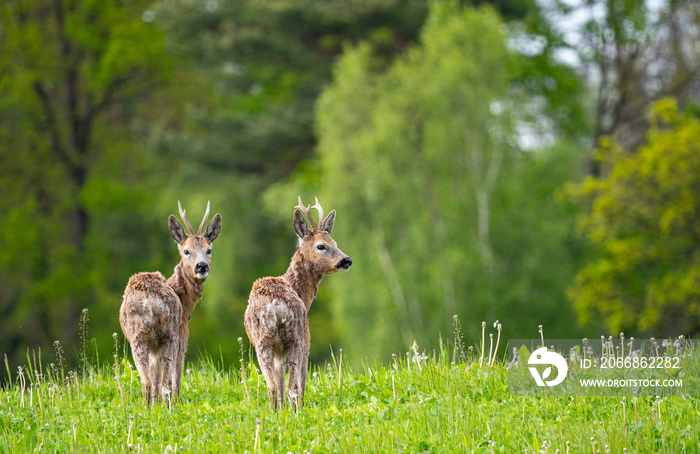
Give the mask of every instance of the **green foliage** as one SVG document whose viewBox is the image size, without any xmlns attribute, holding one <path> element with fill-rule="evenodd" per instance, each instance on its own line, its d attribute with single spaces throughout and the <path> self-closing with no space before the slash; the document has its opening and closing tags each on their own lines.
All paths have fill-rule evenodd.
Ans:
<svg viewBox="0 0 700 454">
<path fill-rule="evenodd" d="M 419 44 L 384 72 L 367 44 L 346 50 L 336 69 L 334 83 L 325 90 L 318 104 L 319 158 L 324 178 L 320 186 L 321 200 L 330 200 L 339 213 L 333 236 L 355 262 L 351 271 L 329 279 L 334 319 L 340 321 L 341 344 L 374 357 L 399 350 L 428 333 L 447 332 L 454 313 L 473 326 L 482 321 L 500 319 L 506 326 L 553 325 L 570 335 L 575 327 L 574 314 L 562 303 L 565 287 L 574 274 L 579 252 L 571 233 L 571 210 L 555 201 L 554 193 L 559 184 L 575 177 L 580 160 L 566 142 L 536 153 L 524 153 L 515 146 L 514 121 L 524 122 L 517 106 L 525 102 L 509 84 L 520 72 L 520 59 L 507 51 L 500 18 L 488 9 L 477 11 L 447 3 L 433 5 Z M 288 195 L 304 184 L 301 177 L 286 188 Z"/>
<path fill-rule="evenodd" d="M 590 176 L 581 184 L 570 187 L 570 193 L 587 207 L 579 217 L 581 233 L 600 250 L 600 256 L 578 273 L 575 286 L 569 292 L 582 318 L 602 316 L 613 332 L 621 331 L 659 335 L 696 334 L 700 328 L 700 311 L 698 286 L 700 251 L 697 240 L 700 185 L 700 122 L 696 117 L 679 112 L 674 101 L 667 99 L 655 104 L 648 141 L 636 154 L 625 153 L 615 142 L 605 141 L 597 152 L 604 174 L 598 178 Z"/>
<path fill-rule="evenodd" d="M 153 189 L 162 181 L 148 177 L 167 167 L 167 163 L 155 162 L 130 129 L 131 120 L 148 114 L 143 104 L 168 71 L 169 61 L 162 53 L 163 33 L 152 24 L 142 22 L 142 13 L 150 2 L 134 0 L 124 1 L 36 1 L 12 0 L 0 6 L 0 155 L 4 164 L 0 167 L 0 208 L 6 221 L 0 229 L 0 240 L 4 245 L 0 260 L 0 313 L 1 325 L 0 350 L 14 361 L 29 347 L 47 346 L 57 339 L 76 340 L 64 327 L 75 324 L 83 307 L 91 308 L 94 320 L 111 332 L 116 328 L 114 317 L 125 281 L 134 269 L 160 260 L 164 243 L 154 242 Z"/>
<path fill-rule="evenodd" d="M 322 87 L 329 79 L 331 66 L 346 42 L 369 41 L 385 59 L 390 59 L 416 38 L 425 16 L 426 4 L 419 0 L 361 1 L 336 0 L 320 2 L 309 0 L 286 0 L 271 2 L 264 0 L 210 2 L 180 2 L 158 10 L 169 33 L 168 48 L 183 59 L 187 77 L 199 77 L 183 81 L 185 86 L 194 83 L 182 131 L 174 138 L 165 137 L 165 146 L 182 152 L 206 165 L 253 178 L 278 179 L 290 174 L 301 160 L 308 158 L 316 140 L 313 133 L 314 105 Z"/>
<path fill-rule="evenodd" d="M 355 370 L 335 361 L 311 370 L 307 384 L 305 407 L 297 416 L 288 407 L 275 414 L 268 407 L 264 379 L 251 363 L 245 362 L 241 372 L 220 369 L 210 358 L 202 358 L 198 366 L 189 368 L 183 378 L 182 399 L 171 411 L 160 405 L 145 407 L 142 401 L 138 375 L 119 354 L 112 365 L 89 366 L 81 376 L 69 372 L 63 379 L 52 369 L 34 369 L 36 363 L 28 362 L 0 392 L 0 448 L 5 452 L 29 452 L 39 449 L 61 452 L 84 450 L 111 452 L 130 450 L 142 452 L 184 451 L 193 452 L 520 452 L 556 451 L 588 452 L 593 448 L 615 452 L 692 452 L 699 443 L 700 403 L 696 397 L 635 398 L 626 403 L 617 398 L 573 397 L 549 398 L 519 397 L 509 394 L 507 369 L 498 362 L 493 368 L 479 367 L 470 356 L 467 363 L 452 363 L 447 346 L 437 354 L 425 356 L 419 370 L 417 363 L 399 359 L 388 366 L 372 361 Z"/>
<path fill-rule="evenodd" d="M 563 288 L 571 279 L 580 251 L 570 232 L 571 207 L 557 204 L 552 194 L 563 181 L 575 179 L 580 160 L 574 149 L 587 132 L 576 73 L 556 63 L 551 52 L 560 42 L 531 0 L 463 1 L 462 5 L 490 4 L 512 22 L 506 24 L 490 9 L 479 12 L 450 3 L 435 6 L 422 34 L 429 7 L 424 0 L 277 0 L 187 2 L 11 0 L 0 5 L 0 212 L 5 214 L 0 233 L 0 349 L 15 365 L 28 347 L 48 346 L 58 338 L 66 345 L 68 364 L 76 359 L 74 334 L 64 329 L 77 323 L 81 308 L 89 308 L 96 338 L 119 331 L 116 315 L 129 274 L 157 269 L 168 275 L 178 258 L 164 222 L 178 200 L 194 215 L 209 201 L 224 219 L 204 297 L 191 322 L 190 358 L 205 352 L 234 363 L 248 293 L 255 278 L 283 273 L 296 243 L 290 220 L 297 193 L 309 200 L 317 194 L 328 209 L 338 208 L 339 220 L 334 236 L 356 262 L 351 272 L 325 280 L 311 309 L 312 362 L 327 357 L 330 344 L 378 355 L 404 348 L 415 337 L 447 330 L 455 312 L 470 322 L 500 318 L 505 324 L 520 321 L 523 331 L 542 323 L 571 335 L 571 309 L 563 303 Z M 524 123 L 536 138 L 552 136 L 548 149 L 529 154 L 518 149 L 517 138 Z M 521 55 L 511 49 L 518 36 L 545 38 L 546 45 L 538 55 Z"/>
<path fill-rule="evenodd" d="M 699 79 L 700 55 L 695 37 L 700 29 L 700 3 L 693 1 L 664 0 L 651 3 L 641 0 L 588 0 L 584 2 L 541 2 L 554 28 L 559 30 L 560 44 L 580 62 L 578 70 L 590 88 L 589 102 L 594 104 L 591 117 L 594 123 L 593 145 L 597 146 L 602 138 L 611 138 L 630 151 L 635 151 L 644 143 L 649 126 L 648 117 L 652 105 L 662 97 L 673 96 L 681 106 L 694 103 L 697 98 L 696 85 Z M 593 167 L 592 172 L 597 173 L 598 169 Z"/>
<path fill-rule="evenodd" d="M 178 2 L 156 9 L 156 22 L 163 24 L 167 34 L 166 48 L 178 58 L 175 89 L 169 94 L 174 111 L 150 128 L 150 144 L 164 158 L 173 158 L 183 164 L 170 179 L 167 194 L 172 201 L 188 193 L 205 202 L 211 198 L 213 208 L 222 212 L 224 227 L 216 246 L 212 273 L 207 283 L 204 299 L 192 320 L 191 349 L 217 354 L 218 349 L 226 360 L 236 361 L 237 346 L 233 340 L 245 334 L 241 323 L 252 283 L 261 276 L 283 274 L 296 246 L 296 237 L 290 225 L 297 194 L 284 194 L 277 203 L 283 207 L 279 212 L 264 210 L 263 195 L 268 186 L 285 179 L 295 171 L 312 167 L 308 160 L 316 142 L 313 126 L 316 100 L 323 87 L 330 79 L 332 65 L 347 42 L 369 41 L 377 56 L 389 61 L 415 39 L 427 12 L 424 0 L 352 1 L 247 0 L 208 2 Z M 338 342 L 326 303 L 327 291 L 324 283 L 310 313 L 312 337 L 312 359 L 327 357 L 330 344 Z M 320 180 L 319 174 L 309 174 L 314 183 Z"/>
</svg>

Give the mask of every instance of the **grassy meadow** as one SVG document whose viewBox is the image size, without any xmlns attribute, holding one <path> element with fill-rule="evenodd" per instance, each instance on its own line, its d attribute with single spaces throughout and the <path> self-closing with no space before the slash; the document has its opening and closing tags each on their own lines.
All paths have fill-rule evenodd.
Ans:
<svg viewBox="0 0 700 454">
<path fill-rule="evenodd" d="M 700 403 L 697 397 L 634 398 L 625 402 L 615 397 L 521 397 L 510 395 L 505 364 L 497 362 L 490 368 L 486 358 L 481 367 L 477 349 L 463 350 L 459 337 L 439 351 L 423 352 L 418 348 L 379 362 L 367 362 L 356 371 L 346 367 L 347 353 L 337 351 L 330 363 L 312 366 L 307 383 L 305 407 L 297 416 L 288 407 L 276 414 L 268 408 L 265 381 L 241 339 L 241 369 L 223 370 L 215 358 L 205 357 L 185 368 L 180 402 L 169 411 L 163 404 L 147 408 L 142 402 L 140 382 L 130 356 L 115 333 L 114 359 L 108 361 L 90 357 L 88 345 L 82 345 L 79 371 L 65 370 L 63 348 L 57 343 L 53 362 L 45 366 L 37 353 L 28 355 L 26 366 L 7 373 L 13 378 L 0 391 L 0 452 L 293 452 L 297 453 L 352 452 L 450 452 L 607 453 L 698 452 L 700 444 Z"/>
</svg>

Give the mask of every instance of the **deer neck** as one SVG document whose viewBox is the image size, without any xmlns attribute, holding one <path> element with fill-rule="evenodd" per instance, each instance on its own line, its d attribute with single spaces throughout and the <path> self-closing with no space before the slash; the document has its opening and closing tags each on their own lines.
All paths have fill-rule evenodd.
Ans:
<svg viewBox="0 0 700 454">
<path fill-rule="evenodd" d="M 189 319 L 196 305 L 201 298 L 204 285 L 206 279 L 197 279 L 186 270 L 181 261 L 175 268 L 172 276 L 167 281 L 168 285 L 173 289 L 181 301 L 182 307 L 182 321 L 189 320 Z"/>
<path fill-rule="evenodd" d="M 289 267 L 283 276 L 284 278 L 303 301 L 307 311 L 307 313 L 317 293 L 319 284 L 324 276 L 313 270 L 313 264 L 305 260 L 299 250 L 293 256 Z"/>
</svg>

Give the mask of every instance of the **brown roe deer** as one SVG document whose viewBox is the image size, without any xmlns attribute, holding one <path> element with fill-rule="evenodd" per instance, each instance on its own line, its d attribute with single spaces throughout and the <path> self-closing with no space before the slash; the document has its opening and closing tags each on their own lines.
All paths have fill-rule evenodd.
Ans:
<svg viewBox="0 0 700 454">
<path fill-rule="evenodd" d="M 175 268 L 172 276 L 166 280 L 160 272 L 144 272 L 132 275 L 125 290 L 120 311 L 120 323 L 125 336 L 131 345 L 132 355 L 141 379 L 144 401 L 149 404 L 160 400 L 165 393 L 168 406 L 179 394 L 185 352 L 189 335 L 188 321 L 197 303 L 201 298 L 204 285 L 210 271 L 212 243 L 219 235 L 221 228 L 221 216 L 217 213 L 203 232 L 209 213 L 209 203 L 196 235 L 185 213 L 178 201 L 179 212 L 188 230 L 188 235 L 173 215 L 169 215 L 169 232 L 178 245 L 181 259 Z"/>
<path fill-rule="evenodd" d="M 312 217 L 310 207 L 304 207 L 299 196 L 299 203 L 294 212 L 293 226 L 298 238 L 298 247 L 285 274 L 278 277 L 264 277 L 254 282 L 245 314 L 245 329 L 256 351 L 259 364 L 266 381 L 270 406 L 276 410 L 281 408 L 285 401 L 285 365 L 290 369 L 287 390 L 295 411 L 303 407 L 310 343 L 310 334 L 307 314 L 323 277 L 341 270 L 347 270 L 353 261 L 339 249 L 330 235 L 335 219 L 335 209 L 324 218 L 322 208 L 317 199 L 314 207 L 320 212 L 318 225 Z M 304 213 L 312 226 L 307 225 Z"/>
</svg>

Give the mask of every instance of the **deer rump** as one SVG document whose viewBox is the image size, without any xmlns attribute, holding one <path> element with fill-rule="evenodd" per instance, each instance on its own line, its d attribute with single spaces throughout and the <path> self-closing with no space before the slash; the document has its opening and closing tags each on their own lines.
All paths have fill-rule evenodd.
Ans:
<svg viewBox="0 0 700 454">
<path fill-rule="evenodd" d="M 285 356 L 290 347 L 307 336 L 308 326 L 305 307 L 302 301 L 283 279 L 276 277 L 261 278 L 254 284 L 246 314 L 246 330 L 256 348 L 263 345 L 270 347 L 276 352 L 276 357 Z"/>
<path fill-rule="evenodd" d="M 148 371 L 139 370 L 140 374 L 145 373 L 151 385 L 168 384 L 167 388 L 172 388 L 168 370 L 175 366 L 175 356 L 179 347 L 178 329 L 181 321 L 182 306 L 179 298 L 160 272 L 145 272 L 136 274 L 130 278 L 124 297 L 124 301 L 120 313 L 120 322 L 126 337 L 130 343 L 135 357 L 148 358 Z M 142 365 L 137 361 L 137 368 Z"/>
</svg>

